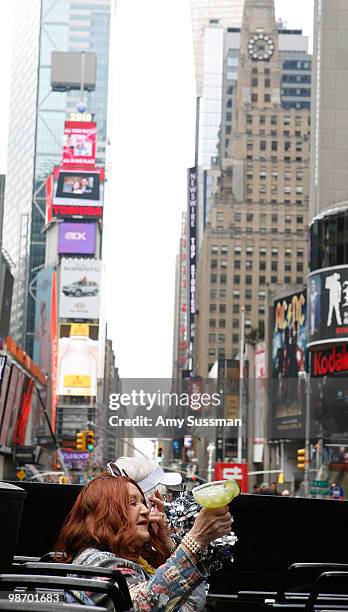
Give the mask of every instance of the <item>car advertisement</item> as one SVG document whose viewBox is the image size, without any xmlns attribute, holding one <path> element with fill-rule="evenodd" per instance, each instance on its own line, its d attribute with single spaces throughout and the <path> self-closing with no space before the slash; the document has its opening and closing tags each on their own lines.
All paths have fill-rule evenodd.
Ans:
<svg viewBox="0 0 348 612">
<path fill-rule="evenodd" d="M 92 320 L 99 319 L 100 303 L 101 261 L 92 259 L 73 259 L 63 258 L 61 262 L 60 288 L 59 311 L 59 318 L 63 319 L 83 319 Z"/>
<path fill-rule="evenodd" d="M 95 223 L 70 223 L 64 222 L 59 225 L 59 243 L 58 250 L 59 254 L 86 254 L 93 255 L 95 251 L 96 235 L 96 227 Z"/>
<path fill-rule="evenodd" d="M 59 330 L 58 353 L 58 395 L 63 396 L 81 396 L 92 397 L 96 396 L 97 388 L 98 348 L 99 329 L 99 325 L 94 325 L 71 323 L 73 324 L 61 324 Z"/>
<path fill-rule="evenodd" d="M 95 166 L 96 148 L 96 123 L 92 122 L 84 122 L 66 121 L 64 129 L 63 160 L 63 166 L 70 166 L 77 165 L 86 166 Z"/>
</svg>

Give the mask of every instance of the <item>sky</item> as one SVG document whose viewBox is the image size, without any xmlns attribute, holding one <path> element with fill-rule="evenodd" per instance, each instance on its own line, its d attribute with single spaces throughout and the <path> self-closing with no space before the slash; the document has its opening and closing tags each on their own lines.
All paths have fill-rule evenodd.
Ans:
<svg viewBox="0 0 348 612">
<path fill-rule="evenodd" d="M 189 0 L 117 0 L 117 13 L 113 29 L 111 73 L 112 77 L 112 119 L 109 124 L 110 154 L 107 166 L 108 172 L 104 229 L 105 298 L 104 303 L 108 326 L 108 334 L 112 339 L 121 376 L 131 378 L 167 378 L 171 376 L 172 362 L 175 273 L 175 258 L 179 243 L 181 214 L 186 205 L 186 169 L 194 163 L 195 91 Z M 8 112 L 11 60 L 13 9 L 14 1 L 0 0 L 0 52 L 2 73 L 0 105 L 0 173 L 6 170 Z M 311 35 L 313 15 L 313 0 L 276 0 L 276 16 L 283 19 L 288 27 L 303 28 L 305 34 Z"/>
</svg>

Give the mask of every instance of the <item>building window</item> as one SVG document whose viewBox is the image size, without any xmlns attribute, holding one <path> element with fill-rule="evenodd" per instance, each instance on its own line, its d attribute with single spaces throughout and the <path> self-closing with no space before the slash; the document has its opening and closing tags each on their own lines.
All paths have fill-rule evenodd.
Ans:
<svg viewBox="0 0 348 612">
<path fill-rule="evenodd" d="M 271 276 L 271 282 L 272 284 L 276 284 L 278 281 L 278 280 L 277 276 Z"/>
<path fill-rule="evenodd" d="M 238 334 L 234 334 L 233 333 L 232 338 L 233 343 L 238 343 L 239 341 L 239 336 Z"/>
<path fill-rule="evenodd" d="M 239 246 L 235 246 L 234 251 L 236 255 L 240 255 L 241 253 L 241 247 Z"/>
<path fill-rule="evenodd" d="M 247 270 L 251 270 L 253 266 L 253 264 L 252 260 L 247 260 L 245 264 L 245 266 Z"/>
<path fill-rule="evenodd" d="M 266 281 L 266 277 L 264 276 L 259 276 L 259 284 L 261 285 L 265 285 Z"/>
<path fill-rule="evenodd" d="M 296 283 L 298 284 L 302 284 L 303 282 L 303 277 L 297 277 L 296 279 Z"/>
<path fill-rule="evenodd" d="M 217 267 L 218 261 L 216 259 L 212 259 L 211 262 L 211 269 L 216 269 Z"/>
<path fill-rule="evenodd" d="M 225 341 L 225 334 L 223 333 L 219 333 L 218 335 L 218 339 L 220 343 L 224 343 Z"/>
<path fill-rule="evenodd" d="M 217 274 L 211 274 L 210 277 L 210 283 L 214 284 L 217 283 Z"/>
<path fill-rule="evenodd" d="M 234 269 L 239 269 L 241 268 L 241 264 L 240 260 L 234 260 Z"/>
<path fill-rule="evenodd" d="M 302 272 L 303 270 L 303 262 L 298 262 L 297 265 L 297 271 L 298 271 Z"/>
<path fill-rule="evenodd" d="M 272 214 L 271 219 L 272 219 L 272 223 L 278 223 L 278 215 L 276 214 Z"/>
<path fill-rule="evenodd" d="M 251 115 L 247 115 L 247 118 L 246 119 L 248 124 L 252 124 L 253 120 L 253 116 Z"/>
<path fill-rule="evenodd" d="M 252 80 L 252 87 L 258 87 L 258 79 L 257 77 L 253 77 Z"/>
<path fill-rule="evenodd" d="M 220 211 L 218 211 L 217 214 L 217 222 L 223 222 L 224 220 L 224 213 Z"/>
<path fill-rule="evenodd" d="M 226 289 L 220 289 L 219 295 L 220 297 L 220 299 L 226 299 Z"/>
<path fill-rule="evenodd" d="M 284 279 L 285 284 L 291 284 L 291 277 L 289 276 L 285 276 Z"/>
<path fill-rule="evenodd" d="M 232 327 L 235 329 L 238 329 L 239 327 L 239 321 L 235 319 L 234 319 L 232 323 Z"/>
<path fill-rule="evenodd" d="M 218 246 L 216 245 L 212 245 L 211 248 L 211 254 L 216 255 L 214 254 L 218 254 Z"/>
<path fill-rule="evenodd" d="M 220 314 L 222 314 L 226 312 L 226 304 L 220 304 L 219 306 L 219 310 Z"/>
<path fill-rule="evenodd" d="M 223 348 L 219 348 L 218 351 L 218 357 L 221 358 L 225 358 L 225 349 Z"/>
<path fill-rule="evenodd" d="M 270 94 L 266 93 L 265 95 L 264 93 L 264 101 L 265 103 L 269 103 L 271 101 L 271 97 Z"/>
<path fill-rule="evenodd" d="M 210 311 L 211 313 L 216 312 L 217 308 L 216 304 L 211 303 L 209 309 L 210 307 Z"/>
<path fill-rule="evenodd" d="M 216 334 L 214 333 L 210 333 L 209 336 L 209 343 L 213 343 L 216 342 Z"/>
<path fill-rule="evenodd" d="M 272 141 L 272 151 L 277 151 L 278 147 L 278 142 L 276 141 Z"/>
<path fill-rule="evenodd" d="M 302 224 L 303 222 L 303 216 L 298 216 L 297 215 L 296 220 L 298 224 Z"/>
<path fill-rule="evenodd" d="M 239 299 L 240 295 L 240 291 L 238 290 L 233 290 L 233 296 L 236 300 L 236 298 Z"/>
<path fill-rule="evenodd" d="M 224 319 L 219 319 L 219 328 L 225 328 L 226 326 L 226 320 Z"/>
<path fill-rule="evenodd" d="M 235 284 L 239 284 L 240 282 L 240 275 L 235 274 L 233 277 L 233 280 Z"/>
<path fill-rule="evenodd" d="M 291 267 L 292 269 L 291 262 L 286 262 L 284 265 L 285 271 L 287 272 L 291 272 Z"/>
<path fill-rule="evenodd" d="M 265 151 L 266 149 L 266 141 L 260 141 L 260 151 Z"/>
<path fill-rule="evenodd" d="M 258 95 L 256 93 L 252 93 L 251 97 L 251 101 L 256 103 L 258 100 Z"/>
<path fill-rule="evenodd" d="M 240 222 L 241 220 L 241 213 L 235 213 L 234 218 L 235 222 Z"/>
<path fill-rule="evenodd" d="M 216 328 L 216 320 L 214 319 L 209 319 L 209 328 Z"/>
<path fill-rule="evenodd" d="M 261 247 L 259 253 L 260 251 L 260 256 L 265 256 L 267 253 L 267 251 L 265 247 Z"/>
<path fill-rule="evenodd" d="M 227 275 L 225 274 L 220 274 L 220 283 L 222 284 L 226 284 L 227 280 Z"/>
<path fill-rule="evenodd" d="M 210 299 L 216 299 L 216 295 L 217 295 L 216 289 L 211 289 L 210 292 Z"/>
<path fill-rule="evenodd" d="M 271 270 L 273 271 L 277 271 L 278 269 L 278 262 L 276 261 L 272 261 L 271 264 Z"/>
<path fill-rule="evenodd" d="M 253 214 L 251 213 L 247 213 L 246 218 L 247 222 L 252 222 L 253 220 Z"/>
<path fill-rule="evenodd" d="M 226 269 L 228 264 L 227 260 L 221 260 L 220 264 L 220 268 L 222 268 Z"/>
<path fill-rule="evenodd" d="M 240 309 L 240 308 L 239 304 L 234 304 L 233 307 L 232 311 L 234 314 L 238 314 Z"/>
<path fill-rule="evenodd" d="M 250 275 L 246 275 L 245 280 L 246 278 L 246 285 L 252 285 L 252 276 Z"/>
<path fill-rule="evenodd" d="M 269 88 L 271 84 L 270 79 L 268 78 L 266 78 L 264 82 L 264 84 L 265 88 Z"/>
<path fill-rule="evenodd" d="M 266 269 L 266 262 L 264 261 L 260 261 L 259 264 L 259 270 L 261 271 L 265 271 Z"/>
<path fill-rule="evenodd" d="M 304 250 L 302 249 L 297 249 L 297 257 L 303 257 L 304 253 Z"/>
<path fill-rule="evenodd" d="M 228 253 L 228 246 L 224 245 L 221 246 L 221 251 L 220 251 L 222 255 L 227 255 Z"/>
<path fill-rule="evenodd" d="M 215 349 L 209 349 L 208 352 L 208 357 L 211 358 L 211 357 L 215 357 Z"/>
<path fill-rule="evenodd" d="M 252 290 L 248 289 L 246 289 L 245 292 L 245 299 L 250 300 L 252 299 Z"/>
</svg>

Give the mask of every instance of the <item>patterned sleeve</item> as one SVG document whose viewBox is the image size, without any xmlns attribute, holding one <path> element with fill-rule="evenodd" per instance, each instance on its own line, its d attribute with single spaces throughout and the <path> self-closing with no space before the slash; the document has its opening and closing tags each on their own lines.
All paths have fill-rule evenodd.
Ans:
<svg viewBox="0 0 348 612">
<path fill-rule="evenodd" d="M 134 608 L 134 612 L 152 612 L 156 611 L 167 612 L 174 612 L 180 610 L 181 606 L 189 599 L 191 594 L 204 580 L 206 573 L 204 566 L 200 564 L 195 565 L 180 546 L 175 553 L 161 566 L 157 569 L 155 574 L 148 581 L 141 567 L 135 563 L 116 557 L 110 553 L 89 550 L 89 554 L 85 551 L 75 559 L 74 563 L 91 565 L 110 568 L 120 571 L 126 579 Z M 107 605 L 106 596 L 88 593 L 89 598 L 97 605 Z M 196 610 L 202 609 L 204 602 L 204 589 L 200 588 L 195 593 L 195 599 L 198 598 Z M 190 610 L 190 603 L 186 609 Z M 113 606 L 106 608 L 113 610 Z"/>
</svg>

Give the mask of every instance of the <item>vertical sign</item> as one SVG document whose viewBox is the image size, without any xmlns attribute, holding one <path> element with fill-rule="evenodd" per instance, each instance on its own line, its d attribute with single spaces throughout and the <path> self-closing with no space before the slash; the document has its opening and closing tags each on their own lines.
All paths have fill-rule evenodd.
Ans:
<svg viewBox="0 0 348 612">
<path fill-rule="evenodd" d="M 57 402 L 58 397 L 57 394 L 57 365 L 58 343 L 58 337 L 57 328 L 58 324 L 57 309 L 57 288 L 56 273 L 54 270 L 52 277 L 51 311 L 50 329 L 51 335 L 51 422 L 52 430 L 55 431 L 55 426 Z"/>
<path fill-rule="evenodd" d="M 179 331 L 178 354 L 178 364 L 180 369 L 188 369 L 189 364 L 188 361 L 188 304 L 188 281 L 187 283 L 188 275 L 188 240 L 187 233 L 186 214 L 184 213 L 182 225 L 180 244 L 180 277 L 179 300 Z"/>
<path fill-rule="evenodd" d="M 195 322 L 194 320 L 196 308 L 196 259 L 197 237 L 197 172 L 195 167 L 188 169 L 188 215 L 189 237 L 189 334 L 190 340 L 192 343 L 195 333 Z"/>
</svg>

